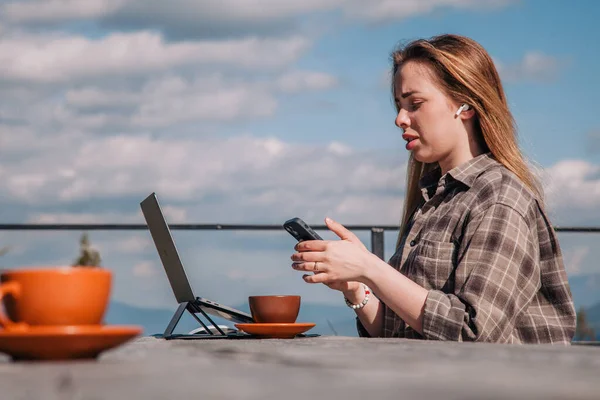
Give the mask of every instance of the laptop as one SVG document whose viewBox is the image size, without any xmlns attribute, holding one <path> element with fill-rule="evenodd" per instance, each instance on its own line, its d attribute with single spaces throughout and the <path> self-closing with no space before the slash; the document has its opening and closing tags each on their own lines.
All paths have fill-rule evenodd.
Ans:
<svg viewBox="0 0 600 400">
<path fill-rule="evenodd" d="M 251 315 L 208 299 L 196 296 L 190 284 L 183 265 L 178 253 L 168 225 L 160 207 L 156 193 L 152 193 L 140 203 L 143 214 L 162 263 L 175 297 L 179 304 L 192 303 L 196 307 L 201 308 L 205 313 L 225 319 L 229 321 L 243 323 L 250 323 L 254 322 Z"/>
</svg>

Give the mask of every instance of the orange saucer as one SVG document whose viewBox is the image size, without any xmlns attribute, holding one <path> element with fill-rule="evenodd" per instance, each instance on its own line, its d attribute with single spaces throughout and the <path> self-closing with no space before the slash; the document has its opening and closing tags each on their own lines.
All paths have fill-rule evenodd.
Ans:
<svg viewBox="0 0 600 400">
<path fill-rule="evenodd" d="M 12 331 L 0 330 L 0 352 L 10 355 L 13 360 L 51 360 L 84 359 L 96 358 L 101 352 L 115 347 L 137 336 L 142 332 L 142 328 L 137 326 L 83 325 L 81 326 L 36 326 L 24 331 Z"/>
<path fill-rule="evenodd" d="M 236 328 L 249 334 L 259 336 L 265 338 L 293 338 L 297 335 L 307 331 L 315 326 L 315 323 L 240 323 L 235 325 Z"/>
</svg>

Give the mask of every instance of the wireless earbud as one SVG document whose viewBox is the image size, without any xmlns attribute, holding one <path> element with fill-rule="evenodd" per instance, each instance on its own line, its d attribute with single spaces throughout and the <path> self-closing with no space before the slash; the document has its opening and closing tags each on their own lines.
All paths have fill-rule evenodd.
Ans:
<svg viewBox="0 0 600 400">
<path fill-rule="evenodd" d="M 458 117 L 462 112 L 470 109 L 470 106 L 467 104 L 462 104 L 458 109 L 456 113 L 455 112 L 455 117 Z"/>
</svg>

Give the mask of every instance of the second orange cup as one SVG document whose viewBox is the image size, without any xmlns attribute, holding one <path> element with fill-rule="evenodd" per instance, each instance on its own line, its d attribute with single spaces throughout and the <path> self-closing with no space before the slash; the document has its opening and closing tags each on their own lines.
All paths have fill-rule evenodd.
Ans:
<svg viewBox="0 0 600 400">
<path fill-rule="evenodd" d="M 256 323 L 294 323 L 298 316 L 301 303 L 301 296 L 295 295 L 264 295 L 260 296 L 249 296 L 249 305 L 252 317 Z"/>
</svg>

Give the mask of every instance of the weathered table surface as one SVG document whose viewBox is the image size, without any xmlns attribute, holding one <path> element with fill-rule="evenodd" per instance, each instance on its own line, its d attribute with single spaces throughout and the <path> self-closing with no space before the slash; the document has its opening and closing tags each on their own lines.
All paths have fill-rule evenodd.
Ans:
<svg viewBox="0 0 600 400">
<path fill-rule="evenodd" d="M 587 346 L 507 345 L 432 342 L 398 339 L 371 339 L 348 337 L 323 336 L 288 340 L 269 339 L 201 340 L 169 340 L 143 337 L 103 354 L 95 361 L 47 362 L 14 362 L 0 354 L 0 399 L 7 399 L 202 399 L 315 399 L 334 398 L 338 400 L 355 399 L 509 399 L 600 399 L 600 347 Z"/>
</svg>

